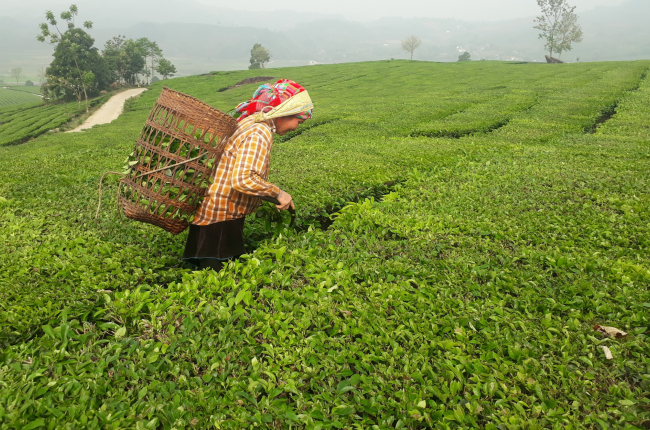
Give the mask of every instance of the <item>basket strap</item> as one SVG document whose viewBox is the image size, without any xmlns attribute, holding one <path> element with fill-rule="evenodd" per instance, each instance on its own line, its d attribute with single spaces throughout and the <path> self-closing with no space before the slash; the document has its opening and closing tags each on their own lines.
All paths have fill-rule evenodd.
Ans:
<svg viewBox="0 0 650 430">
<path fill-rule="evenodd" d="M 111 174 L 116 174 L 121 176 L 125 176 L 122 173 L 118 172 L 108 171 L 103 174 L 100 180 L 99 187 L 99 200 L 97 209 L 95 217 L 95 219 L 97 219 L 100 211 L 102 200 L 102 187 L 103 181 L 106 175 Z"/>
</svg>

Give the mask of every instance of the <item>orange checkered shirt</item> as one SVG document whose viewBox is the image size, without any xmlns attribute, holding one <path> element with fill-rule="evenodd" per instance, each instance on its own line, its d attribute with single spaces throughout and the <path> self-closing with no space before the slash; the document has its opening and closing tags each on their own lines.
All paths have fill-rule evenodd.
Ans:
<svg viewBox="0 0 650 430">
<path fill-rule="evenodd" d="M 261 200 L 258 196 L 265 196 L 278 197 L 281 191 L 276 185 L 267 182 L 270 165 L 270 155 L 275 127 L 272 121 L 258 123 L 254 123 L 254 118 L 250 117 L 242 121 L 225 147 L 223 155 L 214 173 L 214 181 L 210 187 L 204 200 L 192 223 L 196 225 L 207 225 L 219 222 L 241 218 L 253 212 L 259 207 Z"/>
</svg>

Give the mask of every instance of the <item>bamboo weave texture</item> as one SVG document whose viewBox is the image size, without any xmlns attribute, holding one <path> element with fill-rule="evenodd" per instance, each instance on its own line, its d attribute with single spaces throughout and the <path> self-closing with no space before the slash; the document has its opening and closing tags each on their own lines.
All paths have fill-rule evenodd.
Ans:
<svg viewBox="0 0 650 430">
<path fill-rule="evenodd" d="M 220 159 L 227 141 L 237 128 L 237 121 L 230 116 L 190 96 L 165 87 L 146 121 L 131 157 L 134 160 L 128 174 L 120 180 L 119 203 L 126 217 L 158 226 L 173 234 L 178 234 L 185 230 L 201 204 L 210 182 L 210 176 Z"/>
</svg>

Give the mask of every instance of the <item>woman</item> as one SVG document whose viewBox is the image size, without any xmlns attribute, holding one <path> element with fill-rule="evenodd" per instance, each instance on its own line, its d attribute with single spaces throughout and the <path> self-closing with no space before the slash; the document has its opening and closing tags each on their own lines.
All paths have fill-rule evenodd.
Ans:
<svg viewBox="0 0 650 430">
<path fill-rule="evenodd" d="M 200 269 L 209 268 L 219 271 L 226 261 L 245 253 L 243 230 L 245 216 L 256 210 L 261 202 L 261 197 L 275 198 L 280 203 L 275 206 L 281 211 L 294 207 L 291 195 L 281 190 L 274 184 L 267 182 L 270 164 L 270 157 L 273 141 L 273 132 L 282 135 L 294 130 L 312 115 L 313 104 L 306 90 L 292 80 L 282 79 L 273 85 L 265 84 L 260 86 L 249 101 L 240 104 L 235 110 L 239 125 L 225 147 L 223 155 L 213 175 L 214 181 L 190 227 L 187 241 L 182 260 L 197 265 Z"/>
</svg>

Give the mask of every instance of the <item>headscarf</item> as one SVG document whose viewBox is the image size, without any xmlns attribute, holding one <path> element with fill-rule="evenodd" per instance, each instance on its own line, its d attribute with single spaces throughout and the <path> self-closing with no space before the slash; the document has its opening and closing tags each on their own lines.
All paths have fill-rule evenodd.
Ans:
<svg viewBox="0 0 650 430">
<path fill-rule="evenodd" d="M 312 115 L 313 104 L 306 90 L 296 82 L 286 79 L 280 79 L 273 86 L 266 84 L 261 85 L 256 91 L 251 99 L 238 105 L 235 111 L 235 117 L 240 121 L 251 115 L 256 114 L 255 121 L 260 122 L 271 119 L 286 116 L 296 115 L 301 119 L 310 119 Z"/>
</svg>

